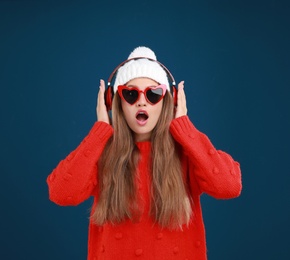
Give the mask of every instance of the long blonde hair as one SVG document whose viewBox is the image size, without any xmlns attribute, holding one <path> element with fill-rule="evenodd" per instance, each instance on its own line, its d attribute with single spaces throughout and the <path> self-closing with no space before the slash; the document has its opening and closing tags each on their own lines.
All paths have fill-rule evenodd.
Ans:
<svg viewBox="0 0 290 260">
<path fill-rule="evenodd" d="M 138 205 L 135 181 L 137 174 L 137 165 L 139 158 L 139 151 L 134 141 L 134 134 L 127 124 L 121 106 L 121 99 L 117 93 L 113 99 L 112 119 L 114 130 L 114 134 L 108 142 L 98 163 L 98 182 L 100 195 L 95 210 L 92 215 L 93 221 L 98 225 L 102 225 L 106 222 L 119 223 L 127 219 L 134 220 L 140 216 L 140 210 Z M 174 140 L 169 131 L 169 127 L 174 115 L 174 109 L 172 96 L 167 92 L 163 99 L 163 105 L 161 114 L 157 123 L 151 135 L 151 157 L 152 161 L 151 166 L 151 200 L 150 213 L 151 217 L 163 227 L 174 228 L 179 228 L 184 224 L 188 224 L 191 216 L 191 208 L 185 180 L 182 171 L 177 145 Z"/>
</svg>

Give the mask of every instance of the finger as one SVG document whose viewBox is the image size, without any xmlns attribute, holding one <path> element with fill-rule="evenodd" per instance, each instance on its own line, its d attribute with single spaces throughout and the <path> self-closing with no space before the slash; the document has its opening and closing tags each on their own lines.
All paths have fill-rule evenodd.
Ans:
<svg viewBox="0 0 290 260">
<path fill-rule="evenodd" d="M 178 85 L 178 102 L 181 103 L 183 101 L 184 97 L 184 81 L 181 81 Z"/>
<path fill-rule="evenodd" d="M 184 88 L 184 81 L 181 81 L 178 85 L 178 90 L 180 90 Z"/>
<path fill-rule="evenodd" d="M 98 95 L 98 102 L 99 104 L 103 104 L 104 103 L 104 99 L 105 85 L 104 80 L 101 79 L 100 82 L 99 90 Z"/>
<path fill-rule="evenodd" d="M 186 98 L 184 88 L 184 81 L 181 81 L 178 85 L 178 103 L 176 117 L 179 117 L 187 114 Z"/>
<path fill-rule="evenodd" d="M 103 79 L 101 79 L 100 82 L 100 86 L 103 92 L 104 91 L 105 93 L 105 83 Z"/>
</svg>

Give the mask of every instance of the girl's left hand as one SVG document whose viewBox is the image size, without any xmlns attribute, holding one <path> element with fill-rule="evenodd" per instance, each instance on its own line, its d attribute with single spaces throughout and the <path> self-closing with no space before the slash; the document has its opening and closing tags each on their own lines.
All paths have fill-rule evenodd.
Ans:
<svg viewBox="0 0 290 260">
<path fill-rule="evenodd" d="M 186 97 L 185 95 L 184 88 L 184 81 L 181 81 L 178 85 L 177 103 L 175 118 L 177 118 L 182 116 L 187 115 Z"/>
</svg>

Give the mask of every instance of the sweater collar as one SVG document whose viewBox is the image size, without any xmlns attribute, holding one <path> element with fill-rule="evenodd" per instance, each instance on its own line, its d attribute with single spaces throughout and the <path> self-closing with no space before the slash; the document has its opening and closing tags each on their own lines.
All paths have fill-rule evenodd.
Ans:
<svg viewBox="0 0 290 260">
<path fill-rule="evenodd" d="M 138 150 L 145 151 L 150 151 L 151 147 L 151 142 L 149 141 L 144 141 L 140 142 L 136 142 L 136 146 L 140 149 Z"/>
</svg>

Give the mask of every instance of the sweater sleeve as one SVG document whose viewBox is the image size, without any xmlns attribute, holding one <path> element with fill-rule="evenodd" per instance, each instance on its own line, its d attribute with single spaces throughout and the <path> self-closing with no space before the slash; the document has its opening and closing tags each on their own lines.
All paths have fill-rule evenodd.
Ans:
<svg viewBox="0 0 290 260">
<path fill-rule="evenodd" d="M 70 153 L 64 160 L 60 161 L 57 166 L 47 178 L 47 182 L 49 190 L 49 199 L 59 205 L 65 206 L 78 204 L 89 198 L 97 183 L 97 162 L 108 140 L 112 135 L 113 129 L 109 124 L 102 122 L 96 122 L 93 126 L 89 133 L 75 150 Z"/>
<path fill-rule="evenodd" d="M 171 123 L 170 128 L 171 133 L 174 138 L 182 147 L 186 156 L 189 158 L 189 169 L 190 179 L 194 179 L 196 181 L 201 193 L 204 192 L 218 199 L 225 199 L 237 197 L 240 195 L 242 187 L 240 166 L 238 162 L 234 161 L 230 155 L 218 149 L 217 151 L 207 136 L 201 132 L 197 130 L 187 116 L 183 116 L 173 120 Z"/>
</svg>

